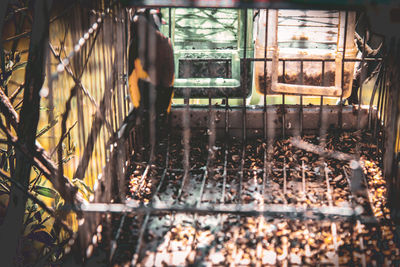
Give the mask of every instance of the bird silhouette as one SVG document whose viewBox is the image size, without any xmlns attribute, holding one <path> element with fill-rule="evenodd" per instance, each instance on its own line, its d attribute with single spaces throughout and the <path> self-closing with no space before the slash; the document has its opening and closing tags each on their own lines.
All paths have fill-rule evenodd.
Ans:
<svg viewBox="0 0 400 267">
<path fill-rule="evenodd" d="M 120 134 L 127 136 L 134 126 L 142 125 L 144 130 L 147 131 L 150 119 L 149 115 L 152 107 L 153 107 L 157 128 L 160 118 L 164 118 L 170 111 L 173 94 L 174 70 L 174 59 L 171 41 L 160 32 L 161 23 L 163 22 L 161 12 L 156 9 L 138 9 L 134 15 L 130 27 L 131 41 L 129 47 L 129 92 L 133 107 L 126 118 L 120 130 Z M 148 132 L 143 135 L 148 137 Z"/>
</svg>

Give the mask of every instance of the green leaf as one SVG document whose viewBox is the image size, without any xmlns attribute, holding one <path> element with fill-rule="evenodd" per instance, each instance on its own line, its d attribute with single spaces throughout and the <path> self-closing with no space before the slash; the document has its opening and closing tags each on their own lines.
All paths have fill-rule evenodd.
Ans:
<svg viewBox="0 0 400 267">
<path fill-rule="evenodd" d="M 93 194 L 94 193 L 92 189 L 83 182 L 82 180 L 78 179 L 76 179 L 76 178 L 72 180 L 72 183 L 80 189 L 82 190 L 80 191 L 86 191 L 91 194 Z M 86 190 L 83 190 L 84 189 Z"/>
<path fill-rule="evenodd" d="M 37 185 L 37 186 L 34 187 L 34 192 L 35 192 L 40 195 L 51 198 L 55 198 L 58 193 L 53 189 L 50 188 Z"/>
</svg>

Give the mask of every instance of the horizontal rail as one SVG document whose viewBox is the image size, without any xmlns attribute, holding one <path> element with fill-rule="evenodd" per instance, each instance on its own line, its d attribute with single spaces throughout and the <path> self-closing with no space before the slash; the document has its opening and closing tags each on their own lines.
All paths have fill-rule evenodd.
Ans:
<svg viewBox="0 0 400 267">
<path fill-rule="evenodd" d="M 112 213 L 144 213 L 159 214 L 175 212 L 178 213 L 194 213 L 210 215 L 211 214 L 229 214 L 253 216 L 279 217 L 308 218 L 350 217 L 359 216 L 363 213 L 363 207 L 359 206 L 352 207 L 340 206 L 342 207 L 334 206 L 308 207 L 294 206 L 283 204 L 266 204 L 258 206 L 254 204 L 202 204 L 196 207 L 195 206 L 181 205 L 169 205 L 161 203 L 157 203 L 152 206 L 134 202 L 136 203 L 119 204 L 121 203 L 88 203 L 77 205 L 71 209 L 76 211 L 89 212 Z"/>
<path fill-rule="evenodd" d="M 298 105 L 285 105 L 284 110 L 281 105 L 267 105 L 265 114 L 269 117 L 274 116 L 277 118 L 268 126 L 277 130 L 282 129 L 282 116 L 285 116 L 285 131 L 289 134 L 293 133 L 297 124 L 299 116 L 299 110 Z M 225 124 L 225 116 L 229 116 L 230 120 L 228 127 L 230 135 L 240 137 L 242 133 L 242 111 L 241 107 L 230 107 L 226 113 L 224 106 L 213 106 L 216 113 L 215 120 L 215 125 L 217 136 L 224 136 Z M 262 106 L 248 106 L 246 119 L 247 131 L 248 137 L 261 137 L 263 133 L 263 122 L 264 110 Z M 302 115 L 303 113 L 303 133 L 319 133 L 319 128 L 315 122 L 319 120 L 320 116 L 320 107 L 316 105 L 303 106 Z M 196 129 L 208 129 L 208 111 L 206 106 L 192 106 L 189 112 L 191 128 Z M 358 129 L 357 120 L 357 114 L 352 106 L 344 106 L 342 111 L 343 117 L 343 128 L 347 130 L 354 130 Z M 340 106 L 323 105 L 324 112 L 329 115 L 326 119 L 326 124 L 334 127 L 338 127 L 338 123 L 337 119 L 340 112 Z M 181 119 L 185 111 L 185 107 L 175 105 L 171 111 L 172 125 L 176 126 L 171 131 L 178 131 L 184 127 Z M 362 107 L 360 111 L 360 122 L 359 129 L 365 129 L 368 125 L 368 108 Z M 376 118 L 376 110 L 371 110 L 372 117 Z"/>
<path fill-rule="evenodd" d="M 281 9 L 315 9 L 336 10 L 363 9 L 367 6 L 373 4 L 376 6 L 385 6 L 391 1 L 387 0 L 378 1 L 366 0 L 357 0 L 349 1 L 345 0 L 307 1 L 296 1 L 292 0 L 280 1 L 270 1 L 272 0 L 263 1 L 249 0 L 251 1 L 229 0 L 222 1 L 218 0 L 197 0 L 193 1 L 181 0 L 170 1 L 160 0 L 144 0 L 142 1 L 130 0 L 125 2 L 131 6 L 138 6 L 142 7 L 144 6 L 167 7 L 179 7 L 224 8 L 258 8 Z"/>
<path fill-rule="evenodd" d="M 299 61 L 310 62 L 335 62 L 335 58 L 279 58 L 278 60 L 280 61 L 293 62 Z M 193 59 L 184 59 L 193 62 L 210 62 L 231 61 L 231 58 L 197 58 Z M 249 61 L 272 61 L 272 58 L 268 58 L 258 57 L 254 58 L 250 57 L 246 57 L 248 58 L 243 58 L 240 60 Z M 344 61 L 347 62 L 359 62 L 363 61 L 363 59 L 359 58 L 345 58 Z M 364 58 L 364 62 L 365 61 L 381 61 L 384 59 L 380 58 Z"/>
</svg>

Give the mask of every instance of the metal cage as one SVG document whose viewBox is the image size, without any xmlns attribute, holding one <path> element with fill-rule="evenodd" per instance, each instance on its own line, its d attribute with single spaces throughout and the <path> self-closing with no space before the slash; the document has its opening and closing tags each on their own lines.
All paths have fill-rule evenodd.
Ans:
<svg viewBox="0 0 400 267">
<path fill-rule="evenodd" d="M 76 197 L 63 208 L 76 212 L 69 222 L 77 226 L 76 233 L 68 238 L 65 261 L 94 261 L 101 255 L 106 255 L 106 262 L 118 265 L 129 264 L 133 266 L 232 265 L 246 266 L 283 265 L 370 265 L 399 264 L 400 258 L 397 230 L 399 206 L 397 196 L 400 189 L 400 93 L 399 36 L 389 31 L 374 19 L 374 10 L 359 1 L 312 5 L 300 2 L 226 1 L 156 1 L 104 1 L 77 4 L 63 13 L 49 26 L 49 44 L 42 104 L 48 109 L 41 112 L 41 120 L 57 126 L 38 139 L 63 170 L 64 177 L 86 181 L 92 193 L 83 202 Z M 133 12 L 140 7 L 158 7 L 168 22 L 160 28 L 163 34 L 170 37 L 175 50 L 175 95 L 170 113 L 164 123 L 156 124 L 155 119 L 136 125 L 128 136 L 120 135 L 121 129 L 132 106 L 128 89 L 129 66 L 128 49 L 131 39 L 130 25 Z M 381 5 L 393 17 L 391 28 L 400 26 L 395 18 L 398 8 Z M 311 32 L 317 30 L 328 39 L 316 40 Z M 147 111 L 154 118 L 154 106 Z M 289 37 L 282 35 L 285 31 L 293 33 Z M 208 25 L 204 33 L 201 25 Z"/>
</svg>

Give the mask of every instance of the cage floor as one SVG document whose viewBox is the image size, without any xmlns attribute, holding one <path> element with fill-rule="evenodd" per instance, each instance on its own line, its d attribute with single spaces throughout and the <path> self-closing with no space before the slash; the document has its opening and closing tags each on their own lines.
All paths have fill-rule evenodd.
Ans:
<svg viewBox="0 0 400 267">
<path fill-rule="evenodd" d="M 117 266 L 129 263 L 139 266 L 184 266 L 188 265 L 211 266 L 281 266 L 289 265 L 366 266 L 398 264 L 400 257 L 395 226 L 391 222 L 385 199 L 386 186 L 379 163 L 379 152 L 369 133 L 360 131 L 328 135 L 324 141 L 316 136 L 304 136 L 303 140 L 316 144 L 324 142 L 326 148 L 353 154 L 359 151 L 367 184 L 366 193 L 357 196 L 350 191 L 349 182 L 352 178 L 352 171 L 346 162 L 321 157 L 293 146 L 289 139 L 275 140 L 269 150 L 262 140 L 248 140 L 243 147 L 241 140 L 233 139 L 212 142 L 207 135 L 191 136 L 189 170 L 185 176 L 185 150 L 180 138 L 172 137 L 161 142 L 155 161 L 149 165 L 145 153 L 132 164 L 129 201 L 173 206 L 179 204 L 193 207 L 229 205 L 236 207 L 261 207 L 271 205 L 290 207 L 316 208 L 323 212 L 331 207 L 343 210 L 358 206 L 363 206 L 363 215 L 378 219 L 373 223 L 364 223 L 358 216 L 344 219 L 340 216 L 327 219 L 309 214 L 301 219 L 297 213 L 274 216 L 249 216 L 239 213 L 221 213 L 205 214 L 173 212 L 165 214 L 125 215 L 122 224 L 118 223 L 122 231 L 118 239 L 114 262 Z"/>
</svg>

